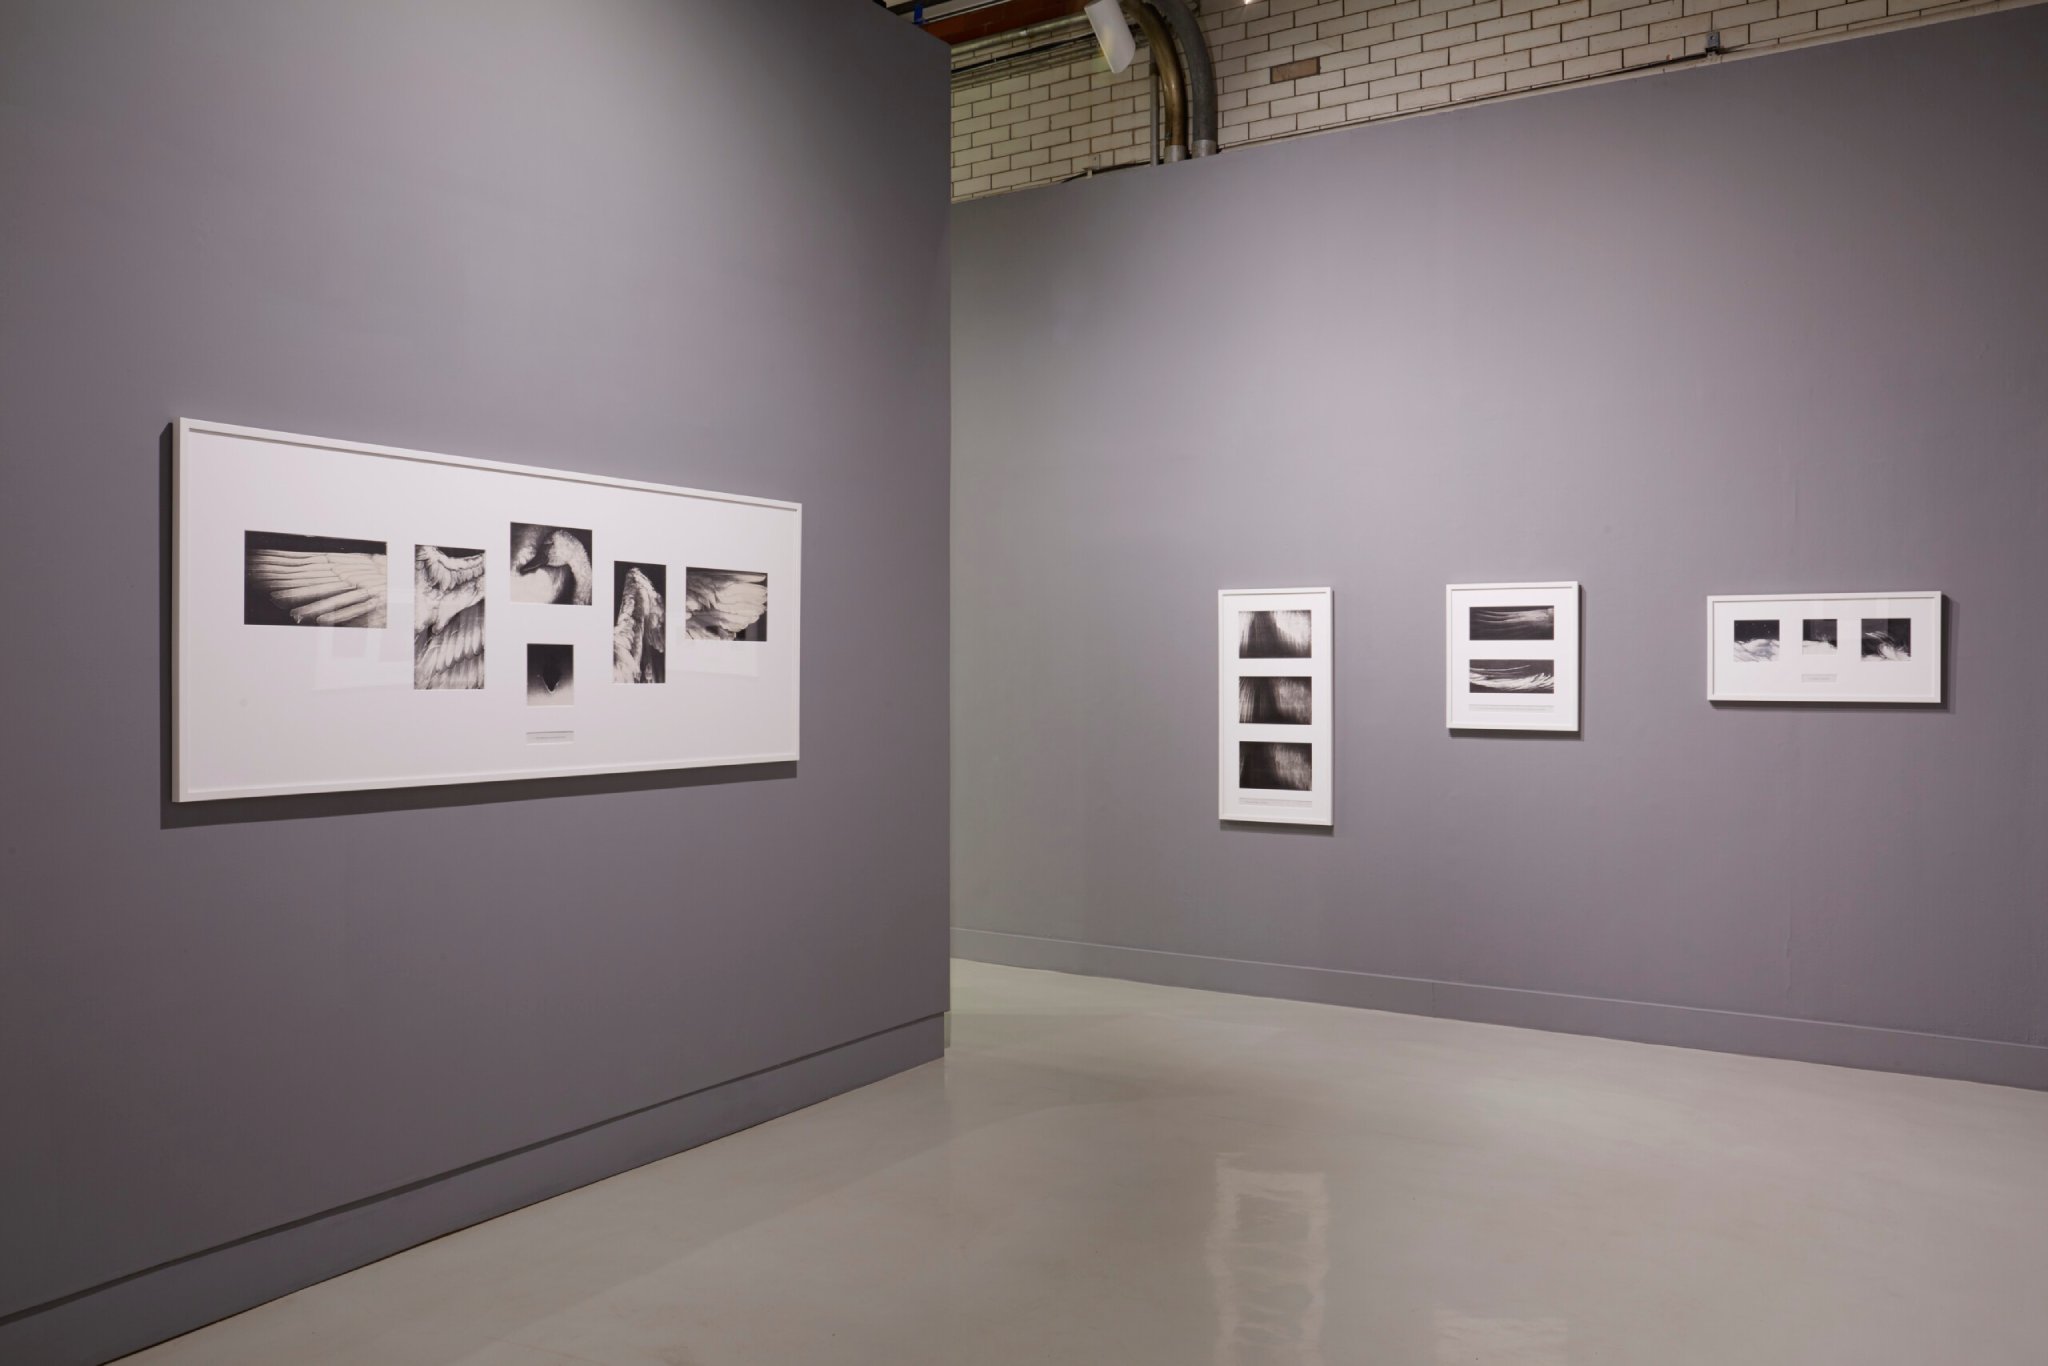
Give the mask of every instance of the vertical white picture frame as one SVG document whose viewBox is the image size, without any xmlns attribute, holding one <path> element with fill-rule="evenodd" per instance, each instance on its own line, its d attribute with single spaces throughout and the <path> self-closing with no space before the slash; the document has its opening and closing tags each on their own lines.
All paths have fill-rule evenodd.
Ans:
<svg viewBox="0 0 2048 1366">
<path fill-rule="evenodd" d="M 1232 822 L 1261 822 L 1327 826 L 1333 824 L 1333 593 L 1329 587 L 1262 590 L 1222 590 L 1218 596 L 1219 658 L 1219 819 Z"/>
<path fill-rule="evenodd" d="M 1581 584 L 1577 581 L 1451 584 L 1446 589 L 1446 724 L 1449 729 L 1578 732 L 1581 722 Z"/>
</svg>

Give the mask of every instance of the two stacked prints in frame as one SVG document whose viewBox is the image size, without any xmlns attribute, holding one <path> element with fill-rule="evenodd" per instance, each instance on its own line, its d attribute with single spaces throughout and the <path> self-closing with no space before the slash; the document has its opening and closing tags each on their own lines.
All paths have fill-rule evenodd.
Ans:
<svg viewBox="0 0 2048 1366">
<path fill-rule="evenodd" d="M 1453 584 L 1447 588 L 1447 727 L 1462 730 L 1520 730 L 1576 732 L 1580 726 L 1580 587 L 1576 581 L 1504 584 Z"/>
<path fill-rule="evenodd" d="M 798 744 L 801 508 L 790 503 L 184 420 L 175 427 L 174 797 L 181 801 L 796 759 Z"/>
<path fill-rule="evenodd" d="M 1855 593 L 1796 596 L 1740 595 L 1708 599 L 1708 697 L 1715 701 L 1939 704 L 1942 699 L 1942 596 L 1937 590 L 1902 593 Z"/>
<path fill-rule="evenodd" d="M 1220 816 L 1223 820 L 1325 825 L 1332 824 L 1332 592 L 1327 588 L 1273 590 L 1225 590 L 1219 594 L 1219 758 Z"/>
</svg>

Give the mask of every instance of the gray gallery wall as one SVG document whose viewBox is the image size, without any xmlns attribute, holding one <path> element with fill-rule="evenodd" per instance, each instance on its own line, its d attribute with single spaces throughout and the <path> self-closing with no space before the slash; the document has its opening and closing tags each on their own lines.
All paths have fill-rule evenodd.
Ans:
<svg viewBox="0 0 2048 1366">
<path fill-rule="evenodd" d="M 956 950 L 998 961 L 2048 1086 L 2048 631 L 2040 627 L 2048 566 L 2048 176 L 2048 8 L 2033 9 L 1383 125 L 966 205 L 954 210 L 954 906 Z M 1323 584 L 1336 589 L 1335 830 L 1218 825 L 1214 590 Z M 1711 593 L 1925 588 L 1948 593 L 1949 703 L 1937 710 L 1708 705 L 1702 599 Z M 1445 733 L 1442 586 L 1453 581 L 1584 581 L 1584 729 L 1577 739 Z"/>
<path fill-rule="evenodd" d="M 177 3 L 0 4 L 0 487 L 6 731 L 0 853 L 0 1360 L 48 1365 L 106 1357 L 418 1240 L 938 1055 L 945 1004 L 947 582 L 947 92 L 944 48 L 868 3 L 704 0 L 183 0 Z M 180 415 L 797 500 L 806 504 L 803 760 L 775 767 L 169 809 L 164 799 L 164 430 Z"/>
</svg>

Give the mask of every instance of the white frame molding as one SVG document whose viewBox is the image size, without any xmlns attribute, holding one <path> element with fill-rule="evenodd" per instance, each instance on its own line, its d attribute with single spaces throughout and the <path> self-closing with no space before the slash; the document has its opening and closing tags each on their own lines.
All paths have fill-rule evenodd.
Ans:
<svg viewBox="0 0 2048 1366">
<path fill-rule="evenodd" d="M 185 544 L 186 448 L 193 436 L 212 435 L 293 447 L 578 484 L 608 489 L 785 511 L 793 517 L 791 567 L 801 572 L 802 504 L 794 502 L 284 432 L 179 417 L 173 427 L 171 495 L 171 632 L 170 677 L 172 722 L 170 790 L 173 802 L 189 802 L 327 792 L 367 790 L 788 762 L 799 760 L 800 698 L 800 578 L 788 583 L 783 613 L 778 620 L 796 681 L 787 724 L 791 745 L 770 752 L 538 766 L 509 766 L 472 770 L 194 787 L 186 761 L 194 743 L 190 709 L 180 703 L 188 687 L 191 643 L 182 600 L 187 555 L 193 548 Z M 679 599 L 683 586 L 678 578 L 669 591 Z"/>
<path fill-rule="evenodd" d="M 1219 669 L 1219 820 L 1232 823 L 1274 823 L 1329 827 L 1334 825 L 1334 589 L 1327 587 L 1223 590 L 1218 591 Z M 1313 613 L 1311 654 L 1288 673 L 1306 672 L 1312 680 L 1311 724 L 1277 729 L 1306 731 L 1306 736 L 1264 734 L 1275 726 L 1247 726 L 1238 720 L 1238 677 L 1245 675 L 1236 654 L 1234 612 L 1260 609 L 1257 599 L 1311 599 L 1305 606 Z M 1312 781 L 1307 801 L 1285 804 L 1283 799 L 1273 799 L 1273 804 L 1247 805 L 1237 781 L 1237 745 L 1240 740 L 1308 743 L 1312 750 Z M 1267 610 L 1302 610 L 1300 603 Z M 1248 728 L 1261 733 L 1247 736 L 1240 733 Z M 1254 668 L 1253 677 L 1266 672 Z"/>
<path fill-rule="evenodd" d="M 1707 697 L 1710 702 L 1737 702 L 1794 703 L 1809 705 L 1850 704 L 1940 705 L 1944 701 L 1945 657 L 1945 599 L 1938 589 L 1905 592 L 1789 593 L 1729 595 L 1710 595 L 1706 602 L 1707 632 Z M 1722 604 L 1777 604 L 1816 603 L 1914 602 L 1931 605 L 1934 627 L 1929 656 L 1933 689 L 1928 694 L 1862 693 L 1726 692 L 1720 689 L 1718 667 L 1723 664 L 1716 627 L 1716 607 Z"/>
<path fill-rule="evenodd" d="M 1522 581 L 1518 582 L 1460 583 L 1445 586 L 1445 728 L 1455 731 L 1480 730 L 1533 731 L 1577 734 L 1581 728 L 1583 660 L 1583 594 L 1581 581 Z M 1521 590 L 1539 591 L 1568 598 L 1571 617 L 1569 625 L 1569 713 L 1567 717 L 1487 720 L 1458 719 L 1457 704 L 1465 678 L 1457 666 L 1460 637 L 1457 615 L 1457 600 L 1460 593 Z M 1560 687 L 1564 684 L 1565 653 L 1556 653 Z"/>
</svg>

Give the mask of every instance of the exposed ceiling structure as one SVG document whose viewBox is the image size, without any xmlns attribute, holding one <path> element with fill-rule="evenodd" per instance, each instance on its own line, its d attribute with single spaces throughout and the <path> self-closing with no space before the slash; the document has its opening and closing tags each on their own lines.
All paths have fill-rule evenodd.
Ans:
<svg viewBox="0 0 2048 1366">
<path fill-rule="evenodd" d="M 1084 0 L 948 0 L 934 5 L 900 2 L 887 6 L 894 12 L 912 17 L 922 11 L 922 26 L 934 36 L 953 45 L 1008 34 L 1027 27 L 1081 15 Z"/>
<path fill-rule="evenodd" d="M 972 84 L 1077 60 L 1098 48 L 1082 0 L 946 0 L 931 4 L 899 0 L 886 7 L 915 21 L 929 33 L 952 46 L 955 85 Z M 1155 55 L 1166 125 L 1166 161 L 1213 154 L 1217 149 L 1217 107 L 1213 68 L 1205 37 L 1187 0 L 1120 0 L 1125 17 L 1140 30 Z"/>
</svg>

